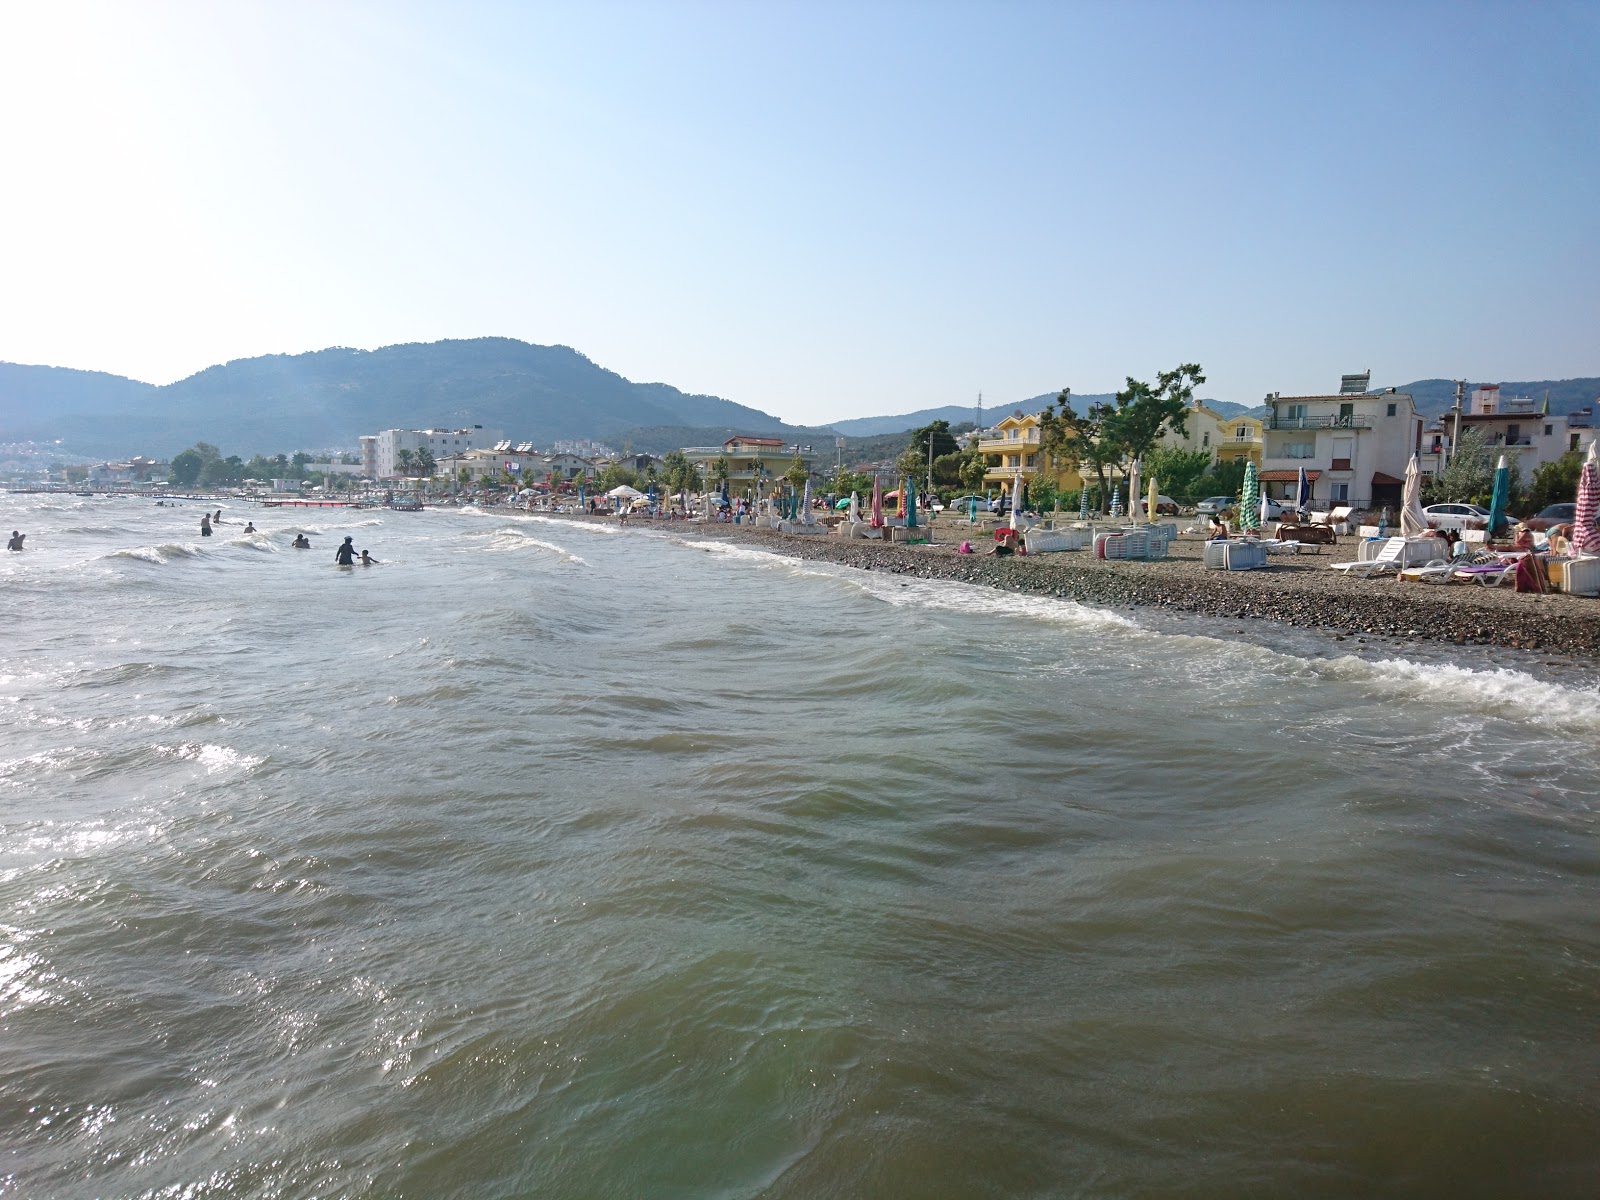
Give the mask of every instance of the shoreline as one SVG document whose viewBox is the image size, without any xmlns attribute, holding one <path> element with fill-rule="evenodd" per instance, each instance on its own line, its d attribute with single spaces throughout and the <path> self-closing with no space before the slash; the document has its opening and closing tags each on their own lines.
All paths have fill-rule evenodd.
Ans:
<svg viewBox="0 0 1600 1200">
<path fill-rule="evenodd" d="M 1323 553 L 1275 557 L 1267 569 L 1239 572 L 1205 570 L 1201 561 L 1204 538 L 1183 534 L 1172 544 L 1169 558 L 1147 561 L 1094 559 L 1088 551 L 1067 551 L 1044 556 L 999 558 L 985 554 L 959 555 L 955 549 L 964 536 L 981 545 L 972 533 L 934 526 L 938 544 L 913 546 L 843 539 L 833 534 L 798 536 L 743 525 L 639 521 L 639 526 L 691 537 L 757 546 L 793 558 L 929 579 L 941 579 L 1118 609 L 1147 608 L 1227 620 L 1256 619 L 1324 632 L 1336 638 L 1385 638 L 1559 653 L 1590 660 L 1600 659 L 1600 600 L 1561 593 L 1531 594 L 1470 584 L 1402 583 L 1393 578 L 1353 579 L 1328 568 L 1331 563 L 1353 560 L 1358 539 L 1349 536 Z M 574 514 L 538 514 L 588 522 L 615 520 Z"/>
</svg>

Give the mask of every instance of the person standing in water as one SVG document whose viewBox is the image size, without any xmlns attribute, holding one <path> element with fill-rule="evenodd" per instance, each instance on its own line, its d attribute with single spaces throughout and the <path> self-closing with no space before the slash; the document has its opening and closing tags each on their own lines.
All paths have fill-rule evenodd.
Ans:
<svg viewBox="0 0 1600 1200">
<path fill-rule="evenodd" d="M 244 528 L 243 532 L 247 534 L 256 533 L 257 531 L 253 524 L 253 521 L 247 523 L 246 527 Z"/>
<path fill-rule="evenodd" d="M 24 541 L 26 536 L 18 531 L 14 530 L 8 542 L 8 551 L 20 552 L 24 550 Z"/>
<path fill-rule="evenodd" d="M 201 536 L 206 537 L 212 536 L 211 517 L 207 514 L 203 513 L 201 520 L 200 529 Z"/>
<path fill-rule="evenodd" d="M 363 566 L 368 566 L 378 564 L 379 560 L 372 558 L 367 550 L 363 549 L 360 553 L 360 560 Z"/>
<path fill-rule="evenodd" d="M 353 565 L 355 554 L 352 536 L 346 536 L 342 544 L 336 549 L 335 558 L 337 565 Z"/>
<path fill-rule="evenodd" d="M 302 533 L 298 533 L 291 544 L 293 548 L 310 548 L 311 544 L 308 538 Z"/>
</svg>

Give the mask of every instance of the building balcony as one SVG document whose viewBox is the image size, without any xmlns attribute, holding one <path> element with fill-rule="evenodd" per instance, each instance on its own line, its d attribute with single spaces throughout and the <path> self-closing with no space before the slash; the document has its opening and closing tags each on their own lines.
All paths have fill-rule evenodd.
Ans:
<svg viewBox="0 0 1600 1200">
<path fill-rule="evenodd" d="M 979 452 L 999 454 L 1013 451 L 1017 448 L 1026 446 L 1037 447 L 1041 444 L 1037 431 L 1030 431 L 1030 436 L 1025 436 L 1014 439 L 980 439 L 978 446 Z"/>
<path fill-rule="evenodd" d="M 1270 417 L 1265 422 L 1265 429 L 1272 430 L 1368 429 L 1372 427 L 1372 418 L 1359 415 L 1331 415 L 1320 417 Z"/>
</svg>

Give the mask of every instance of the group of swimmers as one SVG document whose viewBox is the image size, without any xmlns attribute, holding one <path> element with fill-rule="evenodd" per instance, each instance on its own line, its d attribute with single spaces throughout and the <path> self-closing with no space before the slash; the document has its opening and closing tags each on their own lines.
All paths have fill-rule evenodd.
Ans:
<svg viewBox="0 0 1600 1200">
<path fill-rule="evenodd" d="M 343 543 L 334 551 L 336 565 L 351 566 L 358 560 L 364 566 L 375 565 L 380 561 L 372 558 L 368 550 L 361 550 L 358 557 L 351 536 L 346 536 Z M 201 536 L 208 537 L 212 535 L 212 525 L 224 523 L 220 508 L 214 514 L 207 512 L 202 515 L 200 528 Z M 311 544 L 305 533 L 299 532 L 291 543 L 291 549 L 311 549 Z M 243 532 L 250 535 L 258 532 L 252 521 L 248 521 Z M 12 549 L 21 549 L 20 536 L 14 533 Z"/>
</svg>

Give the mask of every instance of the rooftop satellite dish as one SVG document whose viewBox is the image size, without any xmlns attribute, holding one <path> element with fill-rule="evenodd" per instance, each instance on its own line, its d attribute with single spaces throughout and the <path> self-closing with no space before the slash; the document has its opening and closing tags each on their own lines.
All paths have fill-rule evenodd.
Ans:
<svg viewBox="0 0 1600 1200">
<path fill-rule="evenodd" d="M 1371 373 L 1370 369 L 1362 373 L 1341 375 L 1340 394 L 1360 394 L 1366 392 L 1369 386 Z"/>
</svg>

